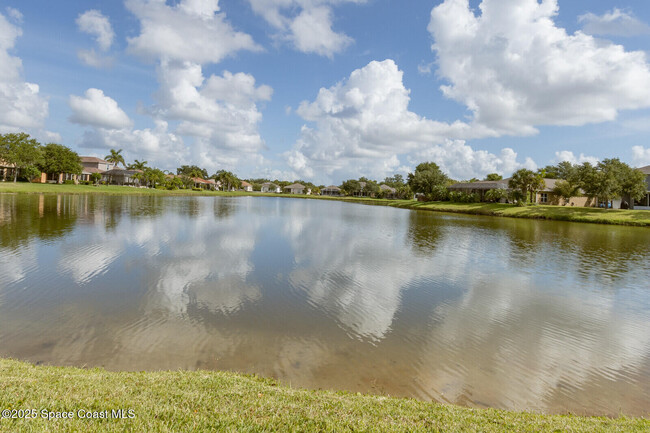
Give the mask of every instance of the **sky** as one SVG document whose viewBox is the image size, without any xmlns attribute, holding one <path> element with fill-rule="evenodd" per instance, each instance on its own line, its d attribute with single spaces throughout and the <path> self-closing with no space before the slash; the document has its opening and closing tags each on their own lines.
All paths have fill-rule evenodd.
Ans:
<svg viewBox="0 0 650 433">
<path fill-rule="evenodd" d="M 0 0 L 0 133 L 24 131 L 41 141 L 63 143 L 83 155 L 104 157 L 112 149 L 122 149 L 127 163 L 136 159 L 172 171 L 184 164 L 198 165 L 213 173 L 220 169 L 232 170 L 242 178 L 301 179 L 324 185 L 362 176 L 376 179 L 411 172 L 419 162 L 434 161 L 454 179 L 482 178 L 493 171 L 505 176 L 522 167 L 533 169 L 565 160 L 578 163 L 616 157 L 634 166 L 650 165 L 650 5 L 644 0 L 609 1 L 599 0 L 141 0 L 84 1 Z"/>
</svg>

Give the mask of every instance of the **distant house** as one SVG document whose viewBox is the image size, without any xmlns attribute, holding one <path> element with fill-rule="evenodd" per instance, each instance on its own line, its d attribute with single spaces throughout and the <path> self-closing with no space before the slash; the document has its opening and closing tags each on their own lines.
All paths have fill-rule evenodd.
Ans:
<svg viewBox="0 0 650 433">
<path fill-rule="evenodd" d="M 72 174 L 62 173 L 49 175 L 45 173 L 41 173 L 30 181 L 34 183 L 62 183 L 66 180 L 70 180 L 77 181 L 77 176 Z M 16 168 L 14 164 L 10 164 L 4 161 L 0 160 L 0 181 L 13 181 L 16 172 Z"/>
<path fill-rule="evenodd" d="M 508 183 L 509 179 L 502 179 L 504 180 L 492 181 L 461 182 L 449 186 L 447 190 L 457 192 L 464 192 L 470 194 L 475 193 L 479 195 L 481 201 L 485 201 L 485 193 L 490 190 L 495 189 L 501 189 L 508 190 Z"/>
<path fill-rule="evenodd" d="M 206 179 L 195 177 L 191 178 L 193 182 L 193 186 L 194 188 L 198 188 L 210 190 L 213 190 L 217 188 L 217 182 L 216 182 L 212 179 Z"/>
<path fill-rule="evenodd" d="M 0 160 L 0 177 L 2 181 L 6 181 L 9 180 L 13 181 L 15 170 L 15 166 L 14 164 L 10 164 L 4 161 Z"/>
<path fill-rule="evenodd" d="M 359 183 L 360 188 L 358 191 L 354 191 L 352 194 L 353 196 L 362 197 L 374 197 L 375 193 L 366 189 L 367 183 L 367 182 L 362 181 L 360 182 Z"/>
<path fill-rule="evenodd" d="M 341 190 L 338 186 L 331 185 L 321 190 L 321 195 L 330 196 L 341 196 Z"/>
<path fill-rule="evenodd" d="M 30 181 L 33 183 L 56 183 L 60 184 L 66 181 L 72 181 L 78 184 L 78 176 L 74 174 L 66 173 L 52 173 L 48 174 L 43 172 L 38 176 Z"/>
<path fill-rule="evenodd" d="M 83 169 L 81 174 L 78 179 L 80 181 L 90 181 L 92 173 L 97 173 L 102 174 L 106 172 L 115 168 L 115 164 L 96 157 L 82 156 L 80 158 Z"/>
<path fill-rule="evenodd" d="M 284 191 L 289 193 L 292 194 L 303 194 L 306 187 L 304 185 L 297 183 L 290 185 L 284 187 Z"/>
<path fill-rule="evenodd" d="M 494 181 L 463 182 L 454 184 L 448 187 L 448 191 L 458 191 L 468 193 L 475 193 L 479 195 L 481 202 L 486 201 L 485 194 L 488 190 L 499 189 L 510 191 L 508 184 L 510 178 Z M 536 192 L 535 203 L 550 205 L 565 205 L 564 200 L 553 192 L 553 191 L 559 179 L 544 179 L 544 187 Z M 581 207 L 595 207 L 596 201 L 586 197 L 577 197 L 571 197 L 569 201 L 566 205 Z M 502 198 L 501 202 L 507 201 Z"/>
<path fill-rule="evenodd" d="M 397 193 L 396 189 L 385 184 L 381 184 L 379 187 L 380 191 L 384 193 L 386 198 L 395 198 Z"/>
<path fill-rule="evenodd" d="M 219 185 L 218 182 L 213 179 L 205 179 L 208 189 L 213 190 L 217 190 Z"/>
<path fill-rule="evenodd" d="M 242 181 L 241 183 L 241 187 L 244 191 L 248 192 L 252 192 L 253 190 L 253 186 L 249 183 L 245 181 Z"/>
<path fill-rule="evenodd" d="M 133 170 L 117 168 L 111 169 L 102 173 L 102 180 L 110 184 L 123 185 L 139 185 L 140 183 L 139 179 L 134 179 L 133 176 L 137 173 L 143 173 L 143 170 Z"/>
<path fill-rule="evenodd" d="M 277 185 L 271 182 L 266 182 L 261 185 L 261 192 L 264 193 L 271 193 L 269 192 L 277 193 L 281 193 L 281 188 Z"/>
<path fill-rule="evenodd" d="M 565 203 L 563 198 L 555 194 L 553 191 L 559 179 L 544 179 L 545 185 L 542 189 L 537 192 L 535 202 L 539 204 L 556 205 L 565 205 L 581 207 L 592 207 L 596 206 L 596 200 L 588 197 L 582 196 L 571 197 L 567 203 Z"/>
</svg>

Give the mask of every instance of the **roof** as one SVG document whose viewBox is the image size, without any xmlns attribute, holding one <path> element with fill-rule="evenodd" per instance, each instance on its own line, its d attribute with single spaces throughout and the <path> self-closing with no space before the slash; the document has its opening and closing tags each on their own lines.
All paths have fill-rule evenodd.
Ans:
<svg viewBox="0 0 650 433">
<path fill-rule="evenodd" d="M 108 175 L 121 175 L 130 176 L 136 173 L 143 173 L 143 171 L 141 170 L 135 169 L 131 169 L 116 168 L 103 172 L 103 174 Z"/>
<path fill-rule="evenodd" d="M 502 189 L 508 189 L 508 179 L 504 179 L 497 181 L 486 181 L 466 182 L 462 182 L 454 184 L 449 186 L 448 189 L 453 190 L 479 190 Z"/>
<path fill-rule="evenodd" d="M 650 175 L 650 165 L 647 166 L 638 168 L 638 170 L 647 175 Z"/>
<path fill-rule="evenodd" d="M 261 185 L 263 186 L 277 188 L 278 186 L 277 184 L 270 182 L 266 182 Z"/>
<path fill-rule="evenodd" d="M 284 187 L 284 189 L 302 189 L 307 188 L 303 185 L 298 183 L 293 183 L 295 184 L 289 185 Z"/>
<path fill-rule="evenodd" d="M 396 189 L 385 184 L 382 184 L 378 187 L 382 190 L 391 191 L 389 192 L 396 193 L 397 191 Z"/>
<path fill-rule="evenodd" d="M 322 189 L 322 191 L 329 190 L 337 191 L 341 191 L 342 190 L 338 187 L 333 185 L 326 187 Z"/>
<path fill-rule="evenodd" d="M 106 163 L 111 164 L 111 163 L 107 161 L 100 158 L 89 156 L 80 156 L 80 159 L 82 163 Z"/>
<path fill-rule="evenodd" d="M 245 181 L 242 181 L 241 184 L 242 187 L 252 186 L 253 185 Z"/>
<path fill-rule="evenodd" d="M 0 166 L 4 167 L 13 168 L 15 167 L 15 164 L 9 164 L 6 162 L 2 160 L 0 160 Z"/>
<path fill-rule="evenodd" d="M 95 167 L 84 167 L 82 171 L 82 174 L 91 174 L 98 173 L 102 174 L 105 173 L 105 170 L 102 170 Z"/>
<path fill-rule="evenodd" d="M 209 184 L 213 184 L 215 185 L 218 183 L 213 179 L 206 179 L 205 182 Z"/>
<path fill-rule="evenodd" d="M 545 185 L 546 186 L 539 191 L 546 192 L 552 192 L 552 191 L 555 187 L 557 183 L 560 179 L 554 179 L 546 178 L 545 180 L 544 178 Z"/>
<path fill-rule="evenodd" d="M 191 179 L 196 183 L 204 184 L 208 184 L 211 183 L 207 181 L 201 178 L 200 178 L 195 177 Z"/>
</svg>

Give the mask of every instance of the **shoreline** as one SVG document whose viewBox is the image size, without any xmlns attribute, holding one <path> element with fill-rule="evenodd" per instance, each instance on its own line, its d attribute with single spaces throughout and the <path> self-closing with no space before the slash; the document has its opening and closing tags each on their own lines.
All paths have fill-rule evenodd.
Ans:
<svg viewBox="0 0 650 433">
<path fill-rule="evenodd" d="M 533 219 L 644 227 L 650 227 L 650 210 L 627 210 L 538 205 L 519 207 L 515 205 L 492 203 L 420 202 L 413 200 L 380 199 L 360 197 L 338 197 L 250 192 L 238 191 L 234 192 L 177 190 L 163 190 L 122 186 L 61 185 L 0 182 L 0 194 L 54 194 L 81 195 L 85 194 L 139 196 L 210 196 L 239 197 L 244 196 L 294 198 L 320 200 L 331 200 L 370 205 L 386 206 L 404 209 L 463 214 L 499 217 Z"/>
<path fill-rule="evenodd" d="M 340 392 L 291 388 L 272 379 L 223 371 L 202 371 L 110 372 L 100 368 L 85 369 L 72 367 L 37 366 L 26 362 L 0 358 L 0 409 L 14 411 L 35 409 L 39 415 L 30 419 L 0 419 L 0 430 L 7 428 L 16 430 L 83 431 L 98 429 L 105 431 L 205 431 L 366 431 L 443 431 L 496 432 L 507 431 L 640 432 L 650 430 L 650 419 L 620 416 L 616 418 L 557 415 L 489 409 L 475 409 L 410 399 Z M 134 417 L 101 419 L 82 419 L 78 414 L 120 411 L 132 411 Z M 48 420 L 41 415 L 44 409 L 51 413 L 63 412 L 74 414 L 68 419 Z"/>
</svg>

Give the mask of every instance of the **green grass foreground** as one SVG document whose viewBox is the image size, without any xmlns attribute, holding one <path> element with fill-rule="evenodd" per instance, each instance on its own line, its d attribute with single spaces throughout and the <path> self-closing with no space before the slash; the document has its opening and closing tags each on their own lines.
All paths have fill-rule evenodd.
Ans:
<svg viewBox="0 0 650 433">
<path fill-rule="evenodd" d="M 266 431 L 332 432 L 361 431 L 411 432 L 415 431 L 476 432 L 644 432 L 650 431 L 650 419 L 621 417 L 616 419 L 561 415 L 552 416 L 522 412 L 513 412 L 491 409 L 472 409 L 413 400 L 326 391 L 312 391 L 285 387 L 272 380 L 226 372 L 193 371 L 189 372 L 108 372 L 102 369 L 87 369 L 35 366 L 24 362 L 0 359 L 0 410 L 36 409 L 39 415 L 32 419 L 0 419 L 0 431 L 42 432 L 133 431 L 137 432 Z M 118 419 L 79 419 L 79 413 L 111 413 L 120 409 L 127 415 L 132 413 L 134 418 Z M 74 414 L 71 419 L 48 419 L 43 417 L 43 410 L 48 413 L 65 412 Z"/>
<path fill-rule="evenodd" d="M 185 196 L 249 196 L 299 198 L 342 201 L 365 204 L 388 206 L 408 209 L 505 217 L 539 219 L 606 224 L 650 227 L 650 210 L 626 210 L 537 205 L 522 207 L 506 204 L 484 203 L 419 202 L 412 200 L 392 200 L 351 197 L 331 197 L 307 195 L 272 194 L 267 193 L 238 191 L 234 192 L 178 190 L 164 190 L 115 186 L 67 185 L 0 182 L 0 193 L 91 194 L 124 195 Z"/>
</svg>

